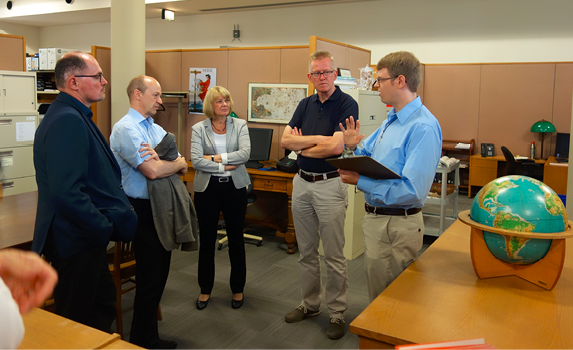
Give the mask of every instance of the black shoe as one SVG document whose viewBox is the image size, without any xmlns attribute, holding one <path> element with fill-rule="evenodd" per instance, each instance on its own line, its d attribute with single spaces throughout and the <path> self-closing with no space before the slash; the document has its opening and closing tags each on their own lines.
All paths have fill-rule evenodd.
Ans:
<svg viewBox="0 0 573 350">
<path fill-rule="evenodd" d="M 240 300 L 238 300 L 232 299 L 232 303 L 231 305 L 233 309 L 237 309 L 244 305 L 244 295 L 243 298 Z"/>
<path fill-rule="evenodd" d="M 198 298 L 196 302 L 196 307 L 198 310 L 202 310 L 206 308 L 210 299 L 210 298 L 205 301 L 200 301 Z"/>
<path fill-rule="evenodd" d="M 176 349 L 177 345 L 177 344 L 175 341 L 163 340 L 160 339 L 158 343 L 152 348 L 157 349 Z"/>
</svg>

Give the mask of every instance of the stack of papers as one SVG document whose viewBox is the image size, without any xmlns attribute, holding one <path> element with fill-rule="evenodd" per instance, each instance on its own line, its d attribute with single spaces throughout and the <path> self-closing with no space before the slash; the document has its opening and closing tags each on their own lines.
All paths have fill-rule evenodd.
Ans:
<svg viewBox="0 0 573 350">
<path fill-rule="evenodd" d="M 466 143 L 459 143 L 454 147 L 457 149 L 470 149 L 471 145 Z"/>
</svg>

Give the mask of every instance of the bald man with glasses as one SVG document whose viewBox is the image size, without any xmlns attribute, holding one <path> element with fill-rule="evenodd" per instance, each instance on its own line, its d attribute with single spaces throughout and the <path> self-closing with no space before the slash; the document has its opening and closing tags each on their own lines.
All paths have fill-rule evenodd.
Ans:
<svg viewBox="0 0 573 350">
<path fill-rule="evenodd" d="M 134 238 L 138 218 L 122 188 L 120 168 L 106 140 L 92 120 L 92 113 L 89 108 L 94 103 L 104 99 L 106 81 L 97 60 L 89 54 L 78 52 L 65 54 L 55 66 L 56 85 L 60 92 L 37 129 L 33 148 L 38 190 L 38 205 L 32 250 L 39 254 L 44 254 L 58 273 L 59 281 L 54 291 L 56 313 L 62 316 L 109 333 L 115 316 L 116 289 L 108 268 L 106 253 L 108 242 L 117 240 L 130 241 Z"/>
<path fill-rule="evenodd" d="M 327 274 L 325 301 L 328 307 L 330 321 L 326 335 L 331 339 L 340 339 L 345 333 L 344 314 L 347 308 L 348 287 L 347 263 L 343 253 L 345 241 L 344 234 L 344 220 L 348 202 L 346 185 L 342 184 L 336 168 L 327 163 L 325 159 L 338 157 L 344 149 L 343 137 L 339 123 L 352 116 L 358 119 L 358 106 L 354 99 L 334 85 L 337 76 L 332 55 L 325 51 L 316 51 L 310 57 L 308 78 L 313 84 L 317 93 L 302 100 L 299 104 L 281 139 L 281 147 L 298 153 L 297 162 L 300 169 L 293 181 L 292 212 L 300 256 L 299 260 L 302 303 L 284 317 L 286 322 L 298 322 L 320 313 L 322 288 L 320 274 L 319 241 L 322 240 Z"/>
</svg>

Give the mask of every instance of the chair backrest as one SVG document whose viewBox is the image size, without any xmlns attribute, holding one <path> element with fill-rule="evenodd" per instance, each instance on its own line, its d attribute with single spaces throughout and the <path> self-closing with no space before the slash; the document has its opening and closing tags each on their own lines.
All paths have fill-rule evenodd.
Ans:
<svg viewBox="0 0 573 350">
<path fill-rule="evenodd" d="M 250 184 L 247 187 L 248 200 L 248 204 L 252 204 L 257 198 L 257 197 L 252 191 L 254 185 L 253 183 L 253 179 L 249 173 Z"/>
<path fill-rule="evenodd" d="M 514 157 L 510 151 L 504 146 L 502 146 L 501 149 L 506 161 L 506 175 L 516 175 L 516 162 Z"/>
</svg>

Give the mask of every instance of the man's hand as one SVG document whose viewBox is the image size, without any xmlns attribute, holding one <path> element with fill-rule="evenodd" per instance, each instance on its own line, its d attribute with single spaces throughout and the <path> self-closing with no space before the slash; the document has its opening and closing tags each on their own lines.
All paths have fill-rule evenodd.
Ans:
<svg viewBox="0 0 573 350">
<path fill-rule="evenodd" d="M 145 162 L 149 161 L 153 159 L 159 161 L 160 159 L 158 155 L 154 149 L 150 147 L 150 145 L 146 143 L 141 143 L 142 148 L 138 150 L 141 154 L 140 157 L 142 158 L 146 156 L 147 155 L 152 155 L 143 161 L 145 161 Z"/>
<path fill-rule="evenodd" d="M 339 126 L 343 133 L 344 137 L 344 142 L 346 146 L 352 150 L 355 150 L 357 146 L 364 137 L 364 134 L 360 135 L 359 136 L 360 122 L 358 119 L 355 124 L 353 117 L 351 115 L 350 118 L 346 118 L 346 128 L 339 122 Z"/>
<path fill-rule="evenodd" d="M 184 157 L 182 156 L 181 156 L 175 161 L 184 163 L 184 167 L 177 173 L 180 175 L 185 175 L 188 171 L 188 165 Z"/>
<path fill-rule="evenodd" d="M 225 171 L 235 170 L 237 167 L 238 166 L 232 165 L 225 165 Z"/>
<path fill-rule="evenodd" d="M 346 170 L 338 169 L 339 174 L 340 173 L 342 182 L 348 184 L 357 185 L 360 176 L 361 175 L 356 172 L 354 172 Z"/>
<path fill-rule="evenodd" d="M 20 314 L 25 314 L 33 308 L 42 304 L 51 294 L 55 286 L 58 279 L 56 271 L 36 254 L 31 252 L 22 251 L 14 249 L 6 249 L 0 251 L 0 276 L 11 292 L 14 299 L 19 306 Z"/>
</svg>

